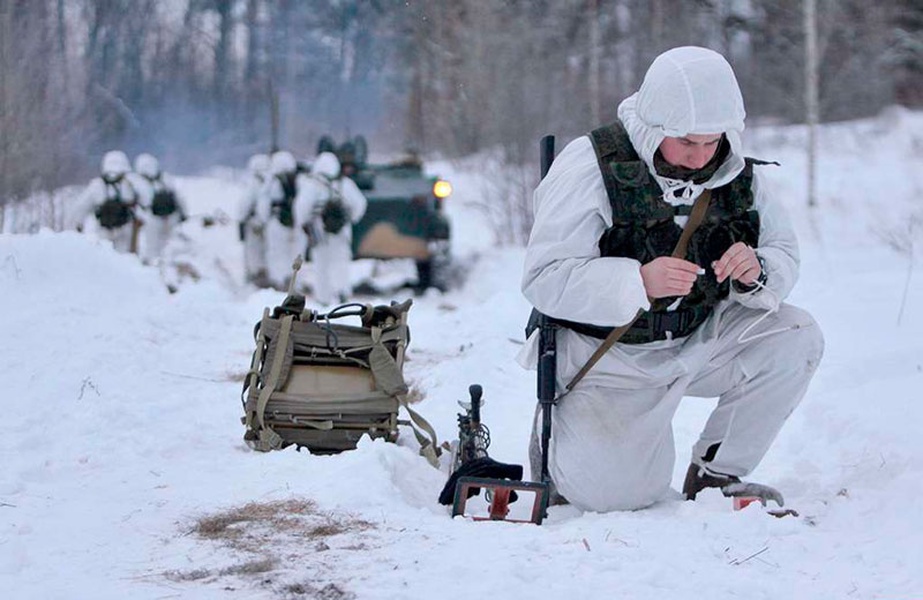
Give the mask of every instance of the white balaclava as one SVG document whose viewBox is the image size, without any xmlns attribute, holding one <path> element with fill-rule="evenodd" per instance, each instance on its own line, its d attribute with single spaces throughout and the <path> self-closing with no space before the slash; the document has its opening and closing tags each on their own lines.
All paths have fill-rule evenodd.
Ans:
<svg viewBox="0 0 923 600">
<path fill-rule="evenodd" d="M 734 72 L 725 58 L 717 52 L 701 47 L 688 46 L 671 49 L 658 56 L 650 66 L 638 92 L 624 100 L 618 108 L 618 117 L 626 128 L 633 145 L 665 191 L 680 188 L 685 190 L 687 196 L 701 188 L 716 188 L 733 179 L 744 167 L 741 146 L 741 134 L 744 129 L 745 110 L 741 93 Z M 685 182 L 673 181 L 657 176 L 653 163 L 654 155 L 665 137 L 681 137 L 691 134 L 717 134 L 724 133 L 730 145 L 729 156 L 709 181 L 700 186 Z"/>
<path fill-rule="evenodd" d="M 323 152 L 318 155 L 313 164 L 312 169 L 313 174 L 321 175 L 330 180 L 336 179 L 340 175 L 341 166 L 339 161 L 335 154 L 328 152 Z"/>
</svg>

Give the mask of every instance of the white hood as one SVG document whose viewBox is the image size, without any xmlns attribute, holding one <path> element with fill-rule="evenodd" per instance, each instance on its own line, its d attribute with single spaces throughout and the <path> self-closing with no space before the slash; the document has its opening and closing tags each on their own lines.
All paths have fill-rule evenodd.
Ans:
<svg viewBox="0 0 923 600">
<path fill-rule="evenodd" d="M 278 175 L 288 173 L 294 173 L 297 169 L 297 163 L 291 152 L 287 151 L 277 151 L 271 155 L 271 164 L 270 166 L 272 175 Z"/>
<path fill-rule="evenodd" d="M 103 176 L 113 179 L 123 176 L 131 170 L 131 166 L 128 157 L 123 151 L 113 150 L 107 152 L 104 156 L 101 163 L 101 172 Z"/>
<path fill-rule="evenodd" d="M 624 100 L 619 106 L 618 117 L 626 128 L 632 142 L 651 172 L 656 175 L 653 163 L 655 152 L 665 137 L 680 137 L 690 134 L 713 134 L 724 133 L 730 145 L 730 155 L 710 180 L 700 187 L 713 188 L 725 184 L 736 176 L 744 166 L 740 136 L 744 128 L 745 111 L 742 97 L 736 78 L 730 65 L 722 55 L 705 48 L 686 46 L 672 49 L 658 56 L 648 70 L 638 92 Z M 658 181 L 664 189 L 675 188 L 677 183 L 658 176 Z"/>
<path fill-rule="evenodd" d="M 160 170 L 159 161 L 152 155 L 148 153 L 141 153 L 135 159 L 135 171 L 146 178 L 153 179 L 157 178 L 160 174 Z"/>
<path fill-rule="evenodd" d="M 248 159 L 247 167 L 250 173 L 254 175 L 258 175 L 262 176 L 270 171 L 270 157 L 266 154 L 255 154 Z"/>
<path fill-rule="evenodd" d="M 341 167 L 340 163 L 335 154 L 328 152 L 322 152 L 316 159 L 312 167 L 312 174 L 321 175 L 330 180 L 337 178 L 340 173 Z"/>
</svg>

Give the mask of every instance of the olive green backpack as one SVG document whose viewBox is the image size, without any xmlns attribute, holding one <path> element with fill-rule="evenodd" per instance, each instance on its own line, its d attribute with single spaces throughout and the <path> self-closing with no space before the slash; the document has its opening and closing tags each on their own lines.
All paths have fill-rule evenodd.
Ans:
<svg viewBox="0 0 923 600">
<path fill-rule="evenodd" d="M 436 465 L 439 451 L 434 430 L 407 402 L 408 387 L 403 376 L 404 356 L 410 339 L 407 317 L 412 301 L 382 306 L 344 304 L 324 314 L 304 309 L 304 296 L 289 293 L 282 305 L 270 312 L 267 308 L 255 329 L 256 348 L 242 390 L 246 444 L 257 451 L 271 451 L 295 445 L 317 454 L 328 454 L 353 449 L 363 434 L 393 442 L 398 438 L 398 425 L 409 425 L 420 443 L 422 455 Z M 401 406 L 408 413 L 409 422 L 398 419 Z"/>
</svg>

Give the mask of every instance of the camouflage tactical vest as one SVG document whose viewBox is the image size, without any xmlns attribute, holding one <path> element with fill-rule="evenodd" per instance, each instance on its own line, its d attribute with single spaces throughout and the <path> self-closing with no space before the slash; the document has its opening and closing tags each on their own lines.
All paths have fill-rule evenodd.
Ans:
<svg viewBox="0 0 923 600">
<path fill-rule="evenodd" d="M 323 229 L 326 233 L 333 234 L 339 233 L 350 221 L 350 215 L 344 199 L 341 193 L 342 187 L 342 180 L 338 179 L 331 181 L 325 177 L 320 176 L 315 179 L 325 186 L 328 196 L 321 209 L 320 214 Z"/>
<path fill-rule="evenodd" d="M 273 200 L 271 206 L 271 213 L 283 225 L 290 228 L 294 226 L 293 209 L 294 200 L 297 194 L 296 177 L 296 173 L 284 173 L 276 176 L 280 183 L 283 191 L 283 195 L 281 199 Z"/>
<path fill-rule="evenodd" d="M 759 238 L 759 215 L 753 207 L 752 179 L 754 165 L 769 163 L 746 157 L 744 169 L 730 182 L 712 191 L 712 196 L 705 218 L 690 240 L 685 259 L 704 268 L 706 273 L 698 277 L 691 292 L 685 296 L 675 310 L 666 311 L 678 299 L 674 297 L 655 300 L 650 310 L 637 320 L 619 341 L 623 343 L 638 344 L 666 338 L 666 331 L 671 331 L 674 338 L 688 336 L 710 315 L 715 305 L 729 295 L 730 279 L 718 283 L 711 266 L 733 244 L 739 241 L 757 247 Z M 622 124 L 617 122 L 594 130 L 590 134 L 612 210 L 613 224 L 599 239 L 601 256 L 633 258 L 644 264 L 658 257 L 671 255 L 682 233 L 682 228 L 674 220 L 674 216 L 689 216 L 692 205 L 674 207 L 663 199 L 663 192 L 646 164 L 636 153 Z M 566 326 L 595 337 L 605 338 L 612 328 L 565 322 Z"/>
<path fill-rule="evenodd" d="M 107 198 L 99 205 L 95 208 L 95 215 L 101 227 L 111 230 L 119 228 L 131 222 L 134 218 L 134 214 L 132 208 L 133 205 L 123 199 L 120 192 L 119 185 L 121 177 L 113 181 L 103 180 L 105 185 Z"/>
<path fill-rule="evenodd" d="M 175 213 L 179 208 L 175 192 L 166 186 L 159 177 L 153 179 L 147 178 L 153 189 L 154 193 L 151 204 L 151 211 L 153 215 L 160 217 L 167 217 Z"/>
</svg>

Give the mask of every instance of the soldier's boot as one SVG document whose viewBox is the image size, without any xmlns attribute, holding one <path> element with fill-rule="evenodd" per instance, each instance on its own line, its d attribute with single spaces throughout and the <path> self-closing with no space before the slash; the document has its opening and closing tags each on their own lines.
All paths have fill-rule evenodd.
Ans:
<svg viewBox="0 0 923 600">
<path fill-rule="evenodd" d="M 777 503 L 780 507 L 784 505 L 784 500 L 780 492 L 774 488 L 767 485 L 742 481 L 736 476 L 720 474 L 710 470 L 703 466 L 692 463 L 689 467 L 684 481 L 682 493 L 687 500 L 695 500 L 697 494 L 707 488 L 718 488 L 725 497 L 757 497 L 764 506 L 771 500 Z"/>
</svg>

